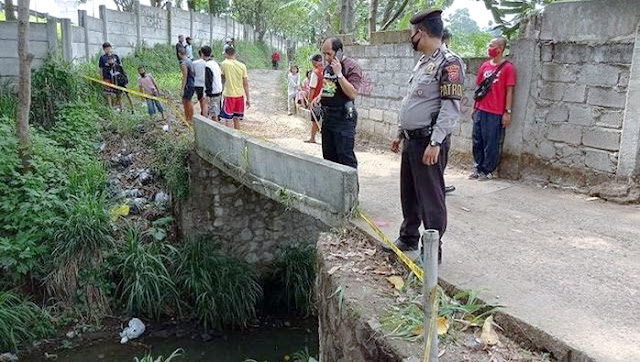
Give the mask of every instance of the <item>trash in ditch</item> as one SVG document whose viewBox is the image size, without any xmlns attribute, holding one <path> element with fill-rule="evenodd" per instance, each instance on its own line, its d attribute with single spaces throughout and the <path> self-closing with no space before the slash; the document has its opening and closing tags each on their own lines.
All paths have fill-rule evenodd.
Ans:
<svg viewBox="0 0 640 362">
<path fill-rule="evenodd" d="M 482 328 L 482 332 L 480 338 L 481 342 L 487 345 L 495 345 L 499 343 L 499 338 L 493 327 L 493 316 L 489 316 L 484 322 Z"/>
<path fill-rule="evenodd" d="M 398 291 L 402 290 L 405 284 L 404 281 L 401 276 L 394 275 L 387 278 L 387 279 Z"/>
<path fill-rule="evenodd" d="M 329 275 L 333 275 L 336 271 L 340 269 L 340 266 L 335 266 L 331 268 L 328 272 Z"/>
<path fill-rule="evenodd" d="M 145 325 L 140 319 L 136 318 L 132 318 L 128 323 L 128 327 L 123 330 L 120 334 L 121 340 L 121 344 L 127 343 L 131 339 L 137 338 L 144 333 L 145 329 Z"/>
<path fill-rule="evenodd" d="M 112 208 L 110 212 L 111 219 L 113 222 L 117 221 L 119 217 L 128 215 L 130 211 L 130 206 L 127 204 L 123 204 L 119 206 Z"/>
</svg>

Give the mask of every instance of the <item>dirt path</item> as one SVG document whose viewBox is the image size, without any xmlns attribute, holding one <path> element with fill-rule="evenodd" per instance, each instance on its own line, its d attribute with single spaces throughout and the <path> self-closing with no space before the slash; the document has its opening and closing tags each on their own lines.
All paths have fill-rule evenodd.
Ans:
<svg viewBox="0 0 640 362">
<path fill-rule="evenodd" d="M 640 361 L 640 263 L 640 207 L 624 206 L 589 199 L 580 195 L 502 180 L 481 183 L 467 180 L 463 170 L 451 168 L 447 170 L 447 180 L 459 189 L 448 197 L 449 225 L 445 236 L 444 259 L 440 274 L 446 280 L 455 285 L 480 291 L 484 299 L 505 305 L 507 312 L 541 329 L 598 360 L 607 361 Z M 249 115 L 248 130 L 256 135 L 268 138 L 283 147 L 321 157 L 321 146 L 302 142 L 308 137 L 308 122 L 301 118 L 287 116 L 279 79 L 283 74 L 270 71 L 255 71 L 250 73 L 254 105 Z M 395 238 L 401 219 L 399 196 L 399 156 L 387 151 L 360 146 L 356 153 L 359 161 L 360 205 L 391 238 Z"/>
</svg>

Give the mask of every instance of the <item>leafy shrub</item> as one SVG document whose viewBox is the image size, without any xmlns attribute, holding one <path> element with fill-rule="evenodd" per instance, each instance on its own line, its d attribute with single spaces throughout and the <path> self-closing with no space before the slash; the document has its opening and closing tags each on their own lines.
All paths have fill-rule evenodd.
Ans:
<svg viewBox="0 0 640 362">
<path fill-rule="evenodd" d="M 196 317 L 204 324 L 205 328 L 229 326 L 239 326 L 244 327 L 256 317 L 256 306 L 262 295 L 262 289 L 257 280 L 257 274 L 248 263 L 223 253 L 218 247 L 217 242 L 202 238 L 185 242 L 179 249 L 180 258 L 176 273 L 179 287 L 188 304 L 193 307 L 193 311 Z"/>
<path fill-rule="evenodd" d="M 40 68 L 35 71 L 32 77 L 32 102 L 31 109 L 32 115 L 31 120 L 47 129 L 55 123 L 55 117 L 60 107 L 67 103 L 78 99 L 78 78 L 71 63 L 58 57 L 49 57 Z"/>
<path fill-rule="evenodd" d="M 21 345 L 27 344 L 36 339 L 47 336 L 52 331 L 52 327 L 46 312 L 33 303 L 28 301 L 13 293 L 9 292 L 0 292 L 0 351 L 13 350 L 15 353 Z"/>
<path fill-rule="evenodd" d="M 296 310 L 308 314 L 311 312 L 311 296 L 315 279 L 316 267 L 315 248 L 308 245 L 288 246 L 274 264 L 274 268 L 272 279 L 275 285 L 273 289 L 279 291 L 277 303 L 286 305 L 289 311 Z"/>
<path fill-rule="evenodd" d="M 154 161 L 154 171 L 166 180 L 168 188 L 174 196 L 180 199 L 186 198 L 189 193 L 189 181 L 188 158 L 191 147 L 191 143 L 187 137 L 182 137 L 175 139 L 169 134 L 164 134 L 164 136 L 158 139 L 155 144 Z"/>
<path fill-rule="evenodd" d="M 170 247 L 159 243 L 145 242 L 143 236 L 136 226 L 130 226 L 126 233 L 125 244 L 120 247 L 117 256 L 118 260 L 116 268 L 121 280 L 118 286 L 118 293 L 121 299 L 125 303 L 127 312 L 133 315 L 141 314 L 157 318 L 170 307 L 179 305 L 178 294 L 173 280 L 166 266 L 170 263 L 169 253 L 174 249 Z"/>
<path fill-rule="evenodd" d="M 8 288 L 21 284 L 27 276 L 42 276 L 45 272 L 43 257 L 48 255 L 48 248 L 36 237 L 29 233 L 20 232 L 15 236 L 0 237 L 0 266 L 5 270 L 0 275 L 0 287 L 4 286 Z"/>
<path fill-rule="evenodd" d="M 91 154 L 96 152 L 96 143 L 99 139 L 100 134 L 99 117 L 91 104 L 83 102 L 73 102 L 60 107 L 55 117 L 56 121 L 54 126 L 46 133 L 47 137 L 55 141 L 62 147 L 84 153 Z"/>
</svg>

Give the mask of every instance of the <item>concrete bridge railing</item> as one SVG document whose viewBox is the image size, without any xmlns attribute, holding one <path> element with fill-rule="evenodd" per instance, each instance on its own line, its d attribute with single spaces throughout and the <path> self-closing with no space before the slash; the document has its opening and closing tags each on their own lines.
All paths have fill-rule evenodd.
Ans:
<svg viewBox="0 0 640 362">
<path fill-rule="evenodd" d="M 244 185 L 258 193 L 315 218 L 331 226 L 341 226 L 350 215 L 357 204 L 358 190 L 357 173 L 355 169 L 299 153 L 289 151 L 271 143 L 231 129 L 200 116 L 194 116 L 195 140 L 196 153 L 203 159 Z"/>
</svg>

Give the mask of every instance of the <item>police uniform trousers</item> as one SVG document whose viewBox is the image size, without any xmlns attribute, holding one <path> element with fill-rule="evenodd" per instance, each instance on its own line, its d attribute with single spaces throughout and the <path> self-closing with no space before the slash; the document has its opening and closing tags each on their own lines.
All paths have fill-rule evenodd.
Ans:
<svg viewBox="0 0 640 362">
<path fill-rule="evenodd" d="M 420 238 L 419 227 L 422 222 L 425 229 L 434 229 L 439 231 L 440 237 L 444 234 L 447 224 L 447 213 L 445 199 L 445 186 L 443 174 L 446 167 L 450 141 L 447 136 L 440 147 L 440 154 L 436 165 L 429 166 L 422 163 L 422 158 L 431 138 L 404 139 L 403 144 L 400 177 L 401 175 L 401 196 L 402 210 L 404 219 L 400 229 L 400 239 L 410 246 L 417 246 Z"/>
<path fill-rule="evenodd" d="M 354 151 L 355 136 L 357 120 L 357 111 L 353 110 L 353 115 L 349 118 L 345 107 L 336 107 L 322 106 L 322 113 L 323 119 L 321 135 L 322 137 L 322 144 L 323 158 L 327 160 L 355 168 L 357 168 L 357 160 Z"/>
</svg>

